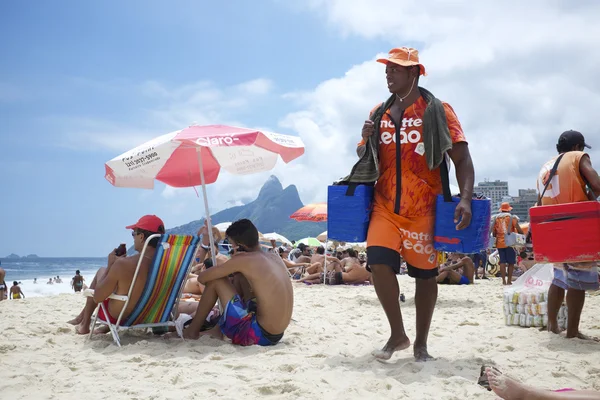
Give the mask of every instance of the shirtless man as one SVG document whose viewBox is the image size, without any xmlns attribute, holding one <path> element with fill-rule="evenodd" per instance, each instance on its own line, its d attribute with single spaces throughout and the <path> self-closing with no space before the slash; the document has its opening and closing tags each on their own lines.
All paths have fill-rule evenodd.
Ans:
<svg viewBox="0 0 600 400">
<path fill-rule="evenodd" d="M 72 278 L 71 285 L 74 291 L 75 292 L 79 292 L 82 290 L 83 286 L 84 278 L 80 275 L 80 271 L 76 269 L 76 275 Z"/>
<path fill-rule="evenodd" d="M 270 346 L 279 342 L 290 322 L 293 309 L 293 291 L 289 276 L 279 256 L 270 252 L 262 252 L 259 242 L 258 231 L 251 221 L 244 219 L 235 222 L 227 228 L 226 235 L 236 252 L 229 261 L 201 272 L 198 276 L 198 281 L 206 286 L 195 315 L 190 324 L 183 332 L 185 338 L 196 339 L 201 335 L 208 334 L 219 336 L 223 334 L 231 339 L 233 344 Z M 200 333 L 202 325 L 218 300 L 225 306 L 224 313 L 216 328 Z M 237 290 L 227 277 L 234 273 L 245 285 Z M 207 229 L 205 225 L 200 231 L 203 245 L 208 244 Z"/>
<path fill-rule="evenodd" d="M 453 253 L 449 257 L 449 262 L 440 268 L 440 272 L 436 279 L 438 284 L 450 284 L 467 285 L 473 283 L 475 272 L 474 264 L 471 258 L 463 254 Z M 462 273 L 456 270 L 462 267 Z"/>
<path fill-rule="evenodd" d="M 0 267 L 0 301 L 3 301 L 5 298 L 7 291 L 8 288 L 7 288 L 5 280 L 5 275 L 6 273 L 4 269 Z"/>
<path fill-rule="evenodd" d="M 25 298 L 25 297 L 17 281 L 15 281 L 14 280 L 13 285 L 10 289 L 10 298 L 13 299 L 18 299 Z"/>
<path fill-rule="evenodd" d="M 102 301 L 109 315 L 105 316 L 101 309 L 98 318 L 103 319 L 108 317 L 111 322 L 116 323 L 125 303 L 121 301 L 112 301 L 108 298 L 111 294 L 124 295 L 128 294 L 140 257 L 139 253 L 132 256 L 117 256 L 115 248 L 108 256 L 107 266 L 99 269 L 90 286 L 94 291 L 94 296 L 87 298 L 86 304 L 79 315 L 68 323 L 76 325 L 76 332 L 80 334 L 86 334 L 90 332 L 91 317 L 98 304 Z M 156 237 L 149 242 L 142 260 L 127 308 L 123 316 L 127 317 L 136 305 L 146 283 L 150 265 L 153 259 L 160 238 Z M 145 215 L 135 224 L 125 227 L 133 230 L 132 234 L 134 241 L 134 248 L 138 253 L 142 250 L 147 238 L 154 234 L 165 234 L 165 229 L 162 220 L 154 215 Z M 108 332 L 104 329 L 99 329 L 99 332 Z"/>
</svg>

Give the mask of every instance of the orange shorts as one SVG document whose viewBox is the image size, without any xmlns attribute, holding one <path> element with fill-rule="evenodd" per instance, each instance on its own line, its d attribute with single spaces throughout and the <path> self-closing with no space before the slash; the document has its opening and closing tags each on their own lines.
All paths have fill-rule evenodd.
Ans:
<svg viewBox="0 0 600 400">
<path fill-rule="evenodd" d="M 393 268 L 397 274 L 400 269 L 400 256 L 407 262 L 410 276 L 426 278 L 437 276 L 438 258 L 438 253 L 434 248 L 433 243 L 435 216 L 421 217 L 405 217 L 395 214 L 380 206 L 374 204 L 371 216 L 367 238 L 368 261 L 370 265 L 384 264 Z M 415 269 L 426 271 L 420 274 L 417 270 L 415 276 Z"/>
</svg>

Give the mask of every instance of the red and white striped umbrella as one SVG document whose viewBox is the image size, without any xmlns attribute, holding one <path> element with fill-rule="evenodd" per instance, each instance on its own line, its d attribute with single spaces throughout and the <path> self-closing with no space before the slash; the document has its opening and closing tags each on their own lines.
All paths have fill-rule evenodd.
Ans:
<svg viewBox="0 0 600 400">
<path fill-rule="evenodd" d="M 191 187 L 215 182 L 222 168 L 231 173 L 243 175 L 270 170 L 274 167 L 279 156 L 287 163 L 302 155 L 304 151 L 304 145 L 299 137 L 279 134 L 259 130 L 218 125 L 192 126 L 185 129 L 160 136 L 116 157 L 105 164 L 106 178 L 112 185 L 119 187 L 142 188 L 153 189 L 155 179 L 172 187 Z M 204 174 L 204 183 L 201 175 Z"/>
<path fill-rule="evenodd" d="M 214 245 L 206 190 L 206 184 L 215 183 L 222 168 L 233 174 L 244 175 L 271 170 L 275 165 L 279 156 L 287 163 L 304 154 L 304 145 L 299 137 L 279 134 L 260 130 L 219 125 L 208 126 L 191 126 L 185 129 L 160 136 L 116 157 L 105 164 L 105 178 L 114 186 L 121 187 L 153 189 L 155 179 L 172 187 L 188 187 L 202 185 L 206 217 L 208 224 L 211 249 Z M 215 256 L 213 251 L 213 261 L 216 266 Z"/>
</svg>

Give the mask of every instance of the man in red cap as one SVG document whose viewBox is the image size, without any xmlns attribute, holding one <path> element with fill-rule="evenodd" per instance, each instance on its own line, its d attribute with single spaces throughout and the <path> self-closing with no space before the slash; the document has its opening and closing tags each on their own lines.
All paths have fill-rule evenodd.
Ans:
<svg viewBox="0 0 600 400">
<path fill-rule="evenodd" d="M 419 61 L 419 52 L 414 48 L 402 47 L 390 50 L 388 57 L 376 60 L 384 64 L 388 89 L 392 95 L 385 104 L 374 107 L 362 130 L 362 141 L 358 144 L 357 153 L 361 158 L 372 145 L 367 146 L 368 139 L 375 140 L 378 150 L 378 177 L 375 185 L 373 206 L 367 237 L 367 255 L 376 292 L 390 324 L 391 336 L 383 348 L 373 354 L 380 359 L 389 359 L 395 351 L 408 348 L 411 343 L 405 332 L 399 302 L 399 287 L 395 274 L 400 273 L 401 258 L 406 261 L 409 276 L 415 278 L 416 336 L 413 349 L 416 360 L 423 361 L 431 358 L 427 351 L 427 338 L 437 297 L 437 253 L 433 246 L 436 196 L 442 193 L 442 165 L 447 166 L 447 155 L 455 165 L 461 198 L 454 215 L 458 230 L 469 226 L 471 218 L 471 203 L 474 180 L 474 170 L 467 143 L 457 116 L 450 105 L 439 100 L 429 92 L 418 85 L 420 76 L 425 74 L 425 68 Z"/>
<path fill-rule="evenodd" d="M 597 172 L 592 166 L 589 155 L 584 152 L 585 148 L 591 148 L 585 141 L 584 135 L 577 131 L 571 130 L 561 133 L 556 148 L 558 154 L 543 165 L 536 184 L 541 197 L 537 203 L 543 206 L 587 201 L 596 199 L 600 194 L 600 177 Z M 590 339 L 579 332 L 579 323 L 585 300 L 585 290 L 595 291 L 599 289 L 597 261 L 592 263 L 556 263 L 554 267 L 554 278 L 548 293 L 548 330 L 559 334 L 558 313 L 565 298 L 565 290 L 568 313 L 566 337 L 571 338 L 577 337 L 583 339 Z M 550 172 L 557 161 L 558 156 L 562 156 L 557 165 L 555 175 L 550 177 Z"/>
<path fill-rule="evenodd" d="M 127 295 L 141 255 L 140 253 L 148 237 L 155 234 L 165 234 L 164 222 L 155 215 L 145 215 L 135 224 L 127 226 L 126 229 L 131 229 L 134 242 L 134 249 L 139 253 L 132 256 L 117 255 L 117 248 L 109 253 L 107 267 L 103 267 L 98 270 L 90 286 L 94 291 L 94 296 L 87 298 L 86 304 L 79 315 L 68 323 L 76 325 L 76 332 L 80 334 L 87 334 L 90 330 L 91 316 L 99 303 L 103 301 L 108 313 L 107 317 L 100 309 L 99 318 L 115 323 L 124 305 L 121 301 L 111 301 L 107 298 L 112 294 Z M 128 316 L 135 306 L 142 292 L 146 282 L 150 265 L 152 261 L 160 238 L 156 237 L 149 241 L 141 262 L 138 273 L 124 317 Z M 100 329 L 107 333 L 107 327 L 105 326 Z"/>
</svg>

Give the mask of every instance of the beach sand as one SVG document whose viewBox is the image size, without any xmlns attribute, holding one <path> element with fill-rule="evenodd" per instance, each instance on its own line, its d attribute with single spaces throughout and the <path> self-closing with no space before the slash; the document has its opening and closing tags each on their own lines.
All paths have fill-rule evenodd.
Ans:
<svg viewBox="0 0 600 400">
<path fill-rule="evenodd" d="M 116 346 L 109 335 L 98 336 L 90 341 L 74 333 L 74 327 L 64 322 L 76 315 L 84 304 L 84 298 L 78 294 L 0 302 L 0 394 L 5 399 L 107 399 L 200 399 L 204 398 L 343 399 L 377 398 L 440 399 L 494 399 L 494 395 L 476 384 L 481 364 L 493 364 L 506 373 L 523 381 L 550 389 L 568 388 L 600 390 L 600 344 L 573 339 L 569 340 L 533 328 L 505 327 L 502 311 L 502 285 L 495 279 L 490 281 L 479 281 L 473 286 L 441 286 L 430 334 L 429 351 L 437 360 L 419 364 L 412 359 L 412 348 L 395 354 L 389 362 L 375 361 L 370 353 L 384 344 L 389 334 L 389 328 L 372 286 L 352 287 L 295 284 L 295 305 L 294 318 L 281 343 L 274 347 L 238 347 L 217 339 L 203 338 L 198 341 L 165 340 L 146 333 L 124 334 L 122 349 Z M 600 336 L 600 295 L 587 297 L 580 328 L 587 334 Z M 399 279 L 406 296 L 402 309 L 408 336 L 415 338 L 414 280 L 402 275 Z"/>
</svg>

